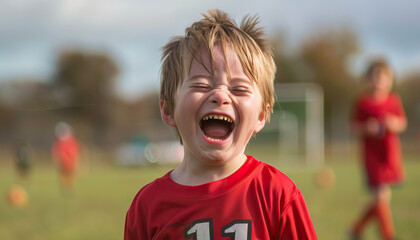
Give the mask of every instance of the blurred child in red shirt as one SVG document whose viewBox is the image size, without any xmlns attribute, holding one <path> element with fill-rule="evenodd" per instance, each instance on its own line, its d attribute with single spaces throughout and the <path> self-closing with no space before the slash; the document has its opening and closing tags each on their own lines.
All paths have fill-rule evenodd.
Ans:
<svg viewBox="0 0 420 240">
<path fill-rule="evenodd" d="M 69 189 L 73 188 L 74 184 L 75 173 L 77 169 L 79 152 L 78 142 L 72 133 L 71 127 L 67 123 L 61 122 L 57 124 L 55 129 L 56 139 L 53 144 L 52 149 L 52 153 L 54 160 L 59 167 L 60 175 L 60 181 L 63 188 Z"/>
<path fill-rule="evenodd" d="M 361 141 L 364 164 L 367 176 L 368 185 L 372 191 L 372 201 L 368 206 L 367 210 L 356 222 L 352 229 L 352 235 L 357 239 L 361 234 L 366 224 L 374 217 L 378 217 L 381 228 L 383 239 L 394 239 L 395 235 L 390 209 L 391 191 L 390 186 L 401 183 L 405 177 L 402 164 L 400 144 L 398 133 L 405 130 L 407 123 L 404 111 L 399 96 L 391 91 L 393 79 L 393 73 L 386 61 L 380 59 L 371 63 L 366 73 L 367 89 L 357 100 L 352 122 L 353 128 L 360 136 Z"/>
</svg>

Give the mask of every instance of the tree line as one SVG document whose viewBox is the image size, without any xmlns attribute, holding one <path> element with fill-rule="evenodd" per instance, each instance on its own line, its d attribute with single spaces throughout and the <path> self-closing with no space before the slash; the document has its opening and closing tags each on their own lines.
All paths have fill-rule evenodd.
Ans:
<svg viewBox="0 0 420 240">
<path fill-rule="evenodd" d="M 33 145 L 46 146 L 52 141 L 54 124 L 59 121 L 66 121 L 73 125 L 78 135 L 84 141 L 99 146 L 113 146 L 130 139 L 141 136 L 152 140 L 174 138 L 173 132 L 163 125 L 160 119 L 158 92 L 153 92 L 129 102 L 114 92 L 120 70 L 117 61 L 106 52 L 93 52 L 77 49 L 68 49 L 60 52 L 56 62 L 54 75 L 47 79 L 17 79 L 1 84 L 0 89 L 0 141 L 5 143 L 19 139 L 28 139 Z M 337 135 L 330 126 L 343 126 L 342 129 L 347 129 L 354 98 L 361 89 L 361 77 L 352 70 L 353 61 L 362 51 L 362 47 L 355 33 L 349 29 L 342 28 L 313 34 L 292 51 L 280 32 L 272 36 L 275 60 L 278 70 L 275 82 L 314 82 L 320 85 L 324 91 L 325 127 L 327 141 L 336 141 L 346 130 Z M 412 139 L 420 137 L 420 71 L 408 73 L 395 81 L 395 91 L 400 93 L 407 113 L 409 130 L 404 136 Z"/>
</svg>

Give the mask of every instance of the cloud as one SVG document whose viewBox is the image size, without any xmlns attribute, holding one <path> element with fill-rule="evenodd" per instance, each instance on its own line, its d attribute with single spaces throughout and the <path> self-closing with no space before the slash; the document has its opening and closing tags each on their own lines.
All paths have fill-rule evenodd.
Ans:
<svg viewBox="0 0 420 240">
<path fill-rule="evenodd" d="M 297 43 L 304 38 L 320 29 L 345 25 L 353 27 L 359 35 L 367 52 L 382 52 L 388 54 L 397 61 L 399 68 L 416 65 L 412 61 L 420 59 L 420 29 L 417 25 L 420 21 L 420 16 L 417 12 L 420 7 L 420 1 L 408 0 L 397 2 L 389 0 L 354 1 L 340 0 L 335 1 L 289 0 L 265 0 L 256 2 L 252 0 L 213 1 L 187 0 L 156 0 L 152 1 L 120 0 L 0 0 L 0 64 L 0 77 L 11 76 L 18 74 L 35 74 L 38 70 L 38 75 L 45 76 L 48 72 L 57 50 L 64 46 L 80 46 L 91 49 L 105 50 L 111 52 L 121 63 L 121 91 L 141 91 L 139 81 L 145 81 L 154 86 L 159 67 L 159 49 L 172 35 L 183 34 L 185 28 L 194 21 L 201 18 L 200 14 L 211 8 L 221 8 L 239 22 L 245 14 L 259 14 L 268 34 L 279 28 L 286 34 L 289 41 Z"/>
</svg>

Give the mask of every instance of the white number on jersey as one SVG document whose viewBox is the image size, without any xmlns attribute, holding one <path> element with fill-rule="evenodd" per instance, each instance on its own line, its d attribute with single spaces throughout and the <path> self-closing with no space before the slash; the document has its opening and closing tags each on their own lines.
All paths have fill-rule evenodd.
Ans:
<svg viewBox="0 0 420 240">
<path fill-rule="evenodd" d="M 227 225 L 222 228 L 222 236 L 227 237 L 231 237 L 232 240 L 251 240 L 251 234 L 252 224 L 251 220 L 236 220 L 238 221 L 234 221 Z"/>
<path fill-rule="evenodd" d="M 185 239 L 193 238 L 193 240 L 214 240 L 213 229 L 213 223 L 212 219 L 201 219 L 192 222 L 184 231 Z M 233 240 L 250 240 L 252 233 L 252 220 L 237 220 L 225 225 L 222 229 L 222 237 L 229 237 Z"/>
<path fill-rule="evenodd" d="M 194 240 L 212 240 L 214 239 L 213 234 L 213 224 L 212 219 L 201 219 L 199 220 L 193 221 L 184 231 L 185 238 L 188 239 L 192 237 L 193 239 Z"/>
</svg>

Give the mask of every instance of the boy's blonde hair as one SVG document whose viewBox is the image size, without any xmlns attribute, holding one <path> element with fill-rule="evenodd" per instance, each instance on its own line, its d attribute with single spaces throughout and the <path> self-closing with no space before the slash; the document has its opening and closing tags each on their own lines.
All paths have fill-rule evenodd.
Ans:
<svg viewBox="0 0 420 240">
<path fill-rule="evenodd" d="M 378 75 L 379 74 L 383 73 L 389 76 L 391 80 L 392 78 L 393 80 L 393 71 L 389 64 L 388 63 L 384 58 L 377 58 L 379 59 L 372 60 L 365 74 L 366 79 L 370 79 L 373 77 Z"/>
<path fill-rule="evenodd" d="M 276 67 L 272 55 L 272 49 L 267 40 L 263 38 L 264 32 L 262 28 L 257 26 L 260 18 L 247 16 L 242 21 L 240 27 L 224 12 L 216 9 L 217 10 L 209 10 L 207 14 L 203 14 L 203 19 L 194 23 L 186 29 L 185 36 L 176 36 L 163 47 L 161 75 L 161 80 L 160 101 L 164 101 L 171 115 L 173 115 L 175 106 L 175 96 L 178 88 L 189 73 L 191 65 L 193 59 L 204 65 L 199 50 L 200 47 L 204 47 L 212 58 L 215 45 L 219 45 L 225 50 L 228 46 L 236 53 L 245 72 L 251 80 L 255 82 L 259 89 L 262 96 L 262 104 L 261 109 L 264 113 L 265 119 L 268 121 L 273 108 L 274 99 L 273 84 Z"/>
</svg>

